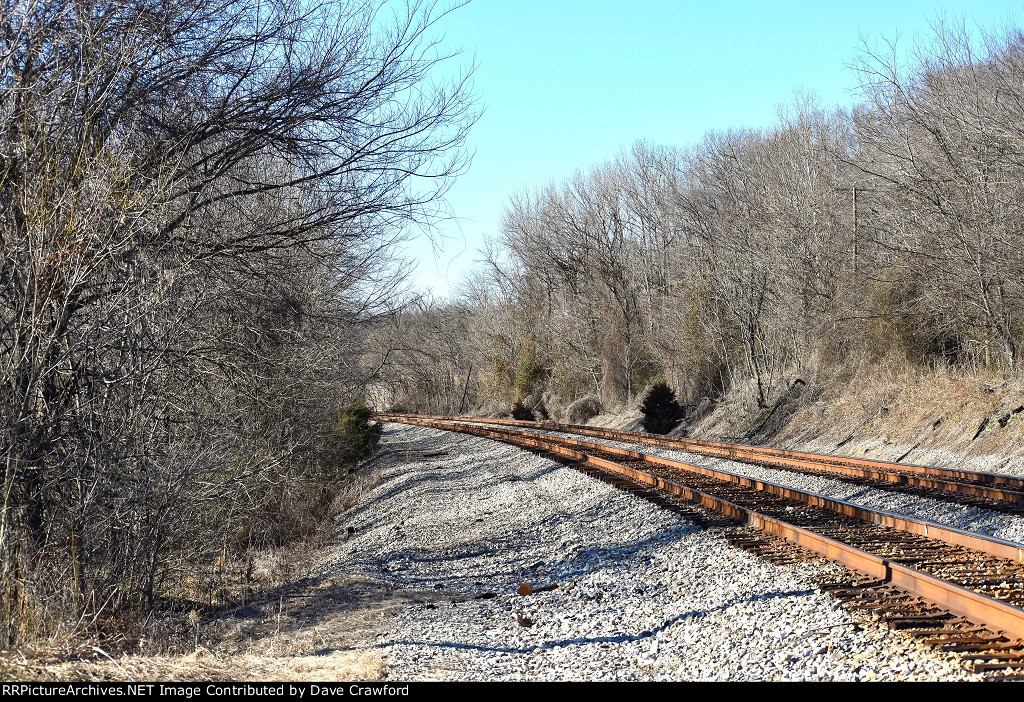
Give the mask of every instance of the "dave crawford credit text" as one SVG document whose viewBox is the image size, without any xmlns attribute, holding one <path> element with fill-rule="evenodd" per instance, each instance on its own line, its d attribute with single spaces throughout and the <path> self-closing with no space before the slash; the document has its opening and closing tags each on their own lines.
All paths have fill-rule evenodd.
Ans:
<svg viewBox="0 0 1024 702">
<path fill-rule="evenodd" d="M 80 696 L 162 696 L 190 699 L 201 696 L 289 697 L 294 698 L 337 696 L 364 697 L 409 696 L 409 685 L 395 685 L 364 683 L 339 683 L 335 684 L 313 683 L 294 684 L 286 683 L 261 684 L 257 683 L 210 683 L 201 685 L 148 683 L 109 684 L 99 683 L 5 683 L 0 686 L 1 695 L 46 696 L 75 697 Z"/>
</svg>

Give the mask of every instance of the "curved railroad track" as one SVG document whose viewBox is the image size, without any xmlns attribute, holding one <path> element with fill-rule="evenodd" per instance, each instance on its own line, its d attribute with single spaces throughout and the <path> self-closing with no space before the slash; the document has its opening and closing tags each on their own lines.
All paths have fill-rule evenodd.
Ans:
<svg viewBox="0 0 1024 702">
<path fill-rule="evenodd" d="M 862 486 L 898 492 L 1020 516 L 1024 516 L 1024 478 L 1011 475 L 829 455 L 748 445 L 706 441 L 553 422 L 534 422 L 506 419 L 483 419 L 463 417 L 429 417 L 425 415 L 393 415 L 466 422 L 477 424 L 518 427 L 542 431 L 553 431 L 649 445 L 706 456 L 841 480 Z"/>
<path fill-rule="evenodd" d="M 925 643 L 966 656 L 974 669 L 1002 677 L 1024 675 L 1024 545 L 880 511 L 771 483 L 580 439 L 541 435 L 526 428 L 563 430 L 561 425 L 400 415 L 379 415 L 378 419 L 419 425 L 494 439 L 532 450 L 599 476 L 615 484 L 668 499 L 706 523 L 719 524 L 723 518 L 740 525 L 725 535 L 732 543 L 778 563 L 820 556 L 848 568 L 848 576 L 821 585 L 854 609 L 869 610 L 888 625 L 924 639 Z M 594 430 L 614 434 L 603 438 L 635 440 L 636 433 Z"/>
</svg>

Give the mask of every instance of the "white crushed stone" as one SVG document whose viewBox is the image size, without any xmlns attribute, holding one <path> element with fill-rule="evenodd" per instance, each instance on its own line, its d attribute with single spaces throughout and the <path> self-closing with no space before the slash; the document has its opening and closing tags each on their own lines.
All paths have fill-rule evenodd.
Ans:
<svg viewBox="0 0 1024 702">
<path fill-rule="evenodd" d="M 576 471 L 500 442 L 419 427 L 386 423 L 382 446 L 390 453 L 377 460 L 382 480 L 338 525 L 355 527 L 355 534 L 340 544 L 327 570 L 359 571 L 425 596 L 399 611 L 377 643 L 393 680 L 976 680 L 953 655 L 930 651 L 908 637 L 852 615 L 812 586 L 812 576 L 827 565 L 775 566 L 732 547 L 714 530 L 703 531 L 679 516 Z M 522 597 L 515 593 L 521 582 L 536 587 L 555 582 L 557 589 Z M 520 626 L 520 617 L 532 620 L 531 627 Z"/>
</svg>

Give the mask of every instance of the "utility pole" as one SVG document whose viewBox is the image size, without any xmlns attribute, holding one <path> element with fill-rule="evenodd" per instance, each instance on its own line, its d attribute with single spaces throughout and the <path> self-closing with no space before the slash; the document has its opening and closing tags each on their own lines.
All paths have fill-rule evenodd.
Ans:
<svg viewBox="0 0 1024 702">
<path fill-rule="evenodd" d="M 857 273 L 857 195 L 858 189 L 854 186 L 852 189 L 852 260 L 854 276 L 856 279 Z"/>
<path fill-rule="evenodd" d="M 461 399 L 458 413 L 460 416 L 463 414 L 470 378 L 472 371 L 472 364 L 470 364 L 467 374 Z"/>
<path fill-rule="evenodd" d="M 849 188 L 834 188 L 834 192 L 846 192 L 848 191 L 852 193 L 852 264 L 855 279 L 858 271 L 858 245 L 857 222 L 857 192 L 871 192 L 875 189 L 854 186 Z"/>
</svg>

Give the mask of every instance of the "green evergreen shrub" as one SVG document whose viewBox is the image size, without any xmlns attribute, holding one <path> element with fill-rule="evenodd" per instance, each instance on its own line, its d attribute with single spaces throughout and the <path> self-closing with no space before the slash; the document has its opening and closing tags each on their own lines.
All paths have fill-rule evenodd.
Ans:
<svg viewBox="0 0 1024 702">
<path fill-rule="evenodd" d="M 511 409 L 513 419 L 527 421 L 535 421 L 535 416 L 532 409 L 522 404 L 522 402 L 516 402 Z"/>
<path fill-rule="evenodd" d="M 371 422 L 372 412 L 361 399 L 356 399 L 341 410 L 336 427 L 327 440 L 331 463 L 339 469 L 348 468 L 369 457 L 379 441 L 382 431 L 381 423 Z"/>
<path fill-rule="evenodd" d="M 666 434 L 674 428 L 681 420 L 685 414 L 684 408 L 676 401 L 675 393 L 665 382 L 661 381 L 654 384 L 646 396 L 641 406 L 643 416 L 642 423 L 646 432 L 658 434 Z"/>
</svg>

